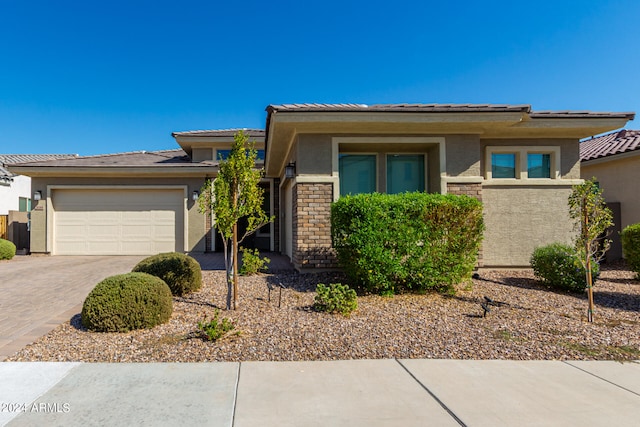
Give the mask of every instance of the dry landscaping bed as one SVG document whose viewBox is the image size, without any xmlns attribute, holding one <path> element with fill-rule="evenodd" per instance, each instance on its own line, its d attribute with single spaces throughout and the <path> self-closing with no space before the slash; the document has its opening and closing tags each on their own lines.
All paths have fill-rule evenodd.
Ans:
<svg viewBox="0 0 640 427">
<path fill-rule="evenodd" d="M 371 295 L 358 297 L 359 309 L 349 317 L 315 312 L 312 308 L 315 285 L 346 281 L 339 273 L 299 275 L 291 272 L 240 278 L 240 305 L 237 311 L 220 310 L 220 316 L 233 319 L 237 332 L 215 343 L 203 340 L 197 329 L 197 322 L 212 317 L 216 308 L 224 308 L 226 290 L 223 271 L 203 271 L 203 289 L 183 298 L 174 298 L 174 311 L 170 322 L 152 329 L 122 333 L 96 333 L 87 331 L 81 326 L 79 314 L 8 359 L 14 361 L 155 362 L 266 361 L 402 358 L 506 359 L 523 360 L 527 359 L 592 360 L 599 359 L 640 360 L 640 282 L 633 279 L 633 273 L 619 265 L 604 269 L 595 289 L 596 313 L 593 325 L 586 322 L 586 296 L 550 291 L 539 285 L 529 271 L 483 271 L 470 287 L 460 289 L 454 297 L 435 294 L 383 297 Z M 494 308 L 485 318 L 480 304 L 485 296 L 505 304 Z M 282 293 L 281 308 L 278 307 L 278 291 L 273 291 L 269 303 L 267 283 L 282 283 L 286 288 Z"/>
</svg>

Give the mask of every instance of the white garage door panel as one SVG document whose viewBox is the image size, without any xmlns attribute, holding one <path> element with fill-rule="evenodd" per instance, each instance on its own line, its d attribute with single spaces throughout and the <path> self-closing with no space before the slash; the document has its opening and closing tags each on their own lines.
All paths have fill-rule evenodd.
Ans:
<svg viewBox="0 0 640 427">
<path fill-rule="evenodd" d="M 54 190 L 52 197 L 54 209 L 54 254 L 65 255 L 91 254 L 98 255 L 148 255 L 162 252 L 179 251 L 183 249 L 183 227 L 184 223 L 183 204 L 183 190 Z"/>
</svg>

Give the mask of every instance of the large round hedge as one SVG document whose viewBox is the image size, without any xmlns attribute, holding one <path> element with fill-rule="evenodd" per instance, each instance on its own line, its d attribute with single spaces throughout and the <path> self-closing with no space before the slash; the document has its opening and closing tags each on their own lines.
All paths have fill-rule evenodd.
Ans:
<svg viewBox="0 0 640 427">
<path fill-rule="evenodd" d="M 16 246 L 10 241 L 4 239 L 0 239 L 0 260 L 9 260 L 13 258 L 15 256 L 16 252 Z"/>
<path fill-rule="evenodd" d="M 134 272 L 142 272 L 150 274 L 160 278 L 168 285 L 173 295 L 181 296 L 197 290 L 201 288 L 202 282 L 201 269 L 199 263 L 191 257 L 181 253 L 173 252 L 171 253 L 164 253 L 148 257 L 139 262 L 132 270 Z"/>
<path fill-rule="evenodd" d="M 123 274 L 109 277 L 97 284 L 84 301 L 81 316 L 83 325 L 90 330 L 102 332 L 124 332 L 137 329 L 151 328 L 168 321 L 172 313 L 172 297 L 170 289 L 165 282 L 158 278 L 149 274 L 136 272 Z"/>
</svg>

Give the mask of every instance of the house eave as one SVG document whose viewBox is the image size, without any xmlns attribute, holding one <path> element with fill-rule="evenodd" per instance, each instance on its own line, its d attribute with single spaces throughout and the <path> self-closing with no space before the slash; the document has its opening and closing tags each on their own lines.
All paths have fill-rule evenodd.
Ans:
<svg viewBox="0 0 640 427">
<path fill-rule="evenodd" d="M 148 177 L 152 178 L 159 177 L 211 177 L 217 175 L 218 170 L 218 166 L 176 167 L 171 168 L 161 167 L 66 167 L 61 166 L 45 167 L 24 167 L 11 167 L 12 172 L 22 175 L 33 177 Z"/>
<path fill-rule="evenodd" d="M 581 166 L 590 166 L 627 159 L 629 158 L 640 157 L 640 150 L 633 150 L 635 151 L 630 151 L 622 153 L 613 154 L 605 156 L 587 160 L 581 160 Z"/>
</svg>

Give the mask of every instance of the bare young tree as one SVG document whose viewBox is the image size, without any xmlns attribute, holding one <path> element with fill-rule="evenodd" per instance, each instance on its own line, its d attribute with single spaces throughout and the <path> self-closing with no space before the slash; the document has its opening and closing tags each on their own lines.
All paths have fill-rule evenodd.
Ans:
<svg viewBox="0 0 640 427">
<path fill-rule="evenodd" d="M 608 208 L 602 195 L 602 191 L 598 186 L 594 177 L 580 185 L 574 186 L 569 201 L 570 217 L 575 220 L 575 225 L 577 233 L 575 245 L 586 273 L 586 278 L 588 297 L 588 310 L 587 315 L 589 323 L 593 321 L 594 308 L 592 266 L 592 262 L 599 262 L 610 247 L 610 241 L 606 237 L 606 230 L 613 225 L 612 214 Z"/>
</svg>

